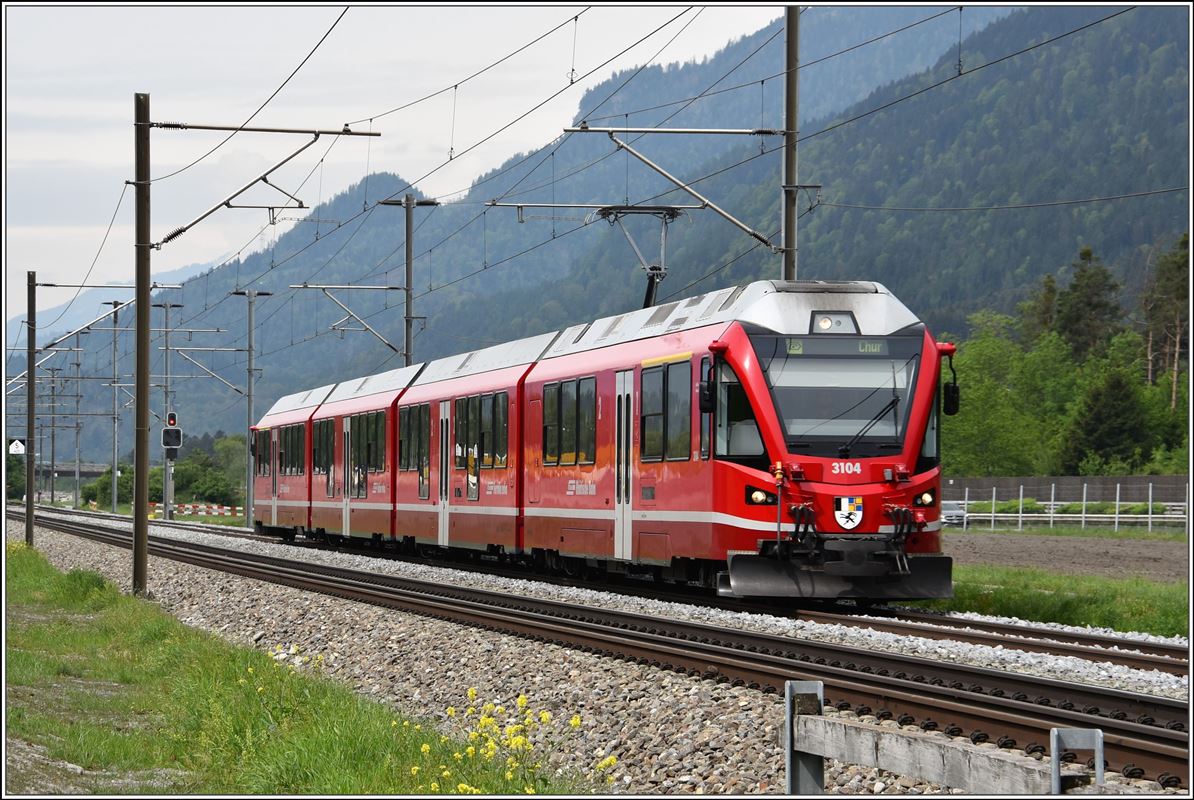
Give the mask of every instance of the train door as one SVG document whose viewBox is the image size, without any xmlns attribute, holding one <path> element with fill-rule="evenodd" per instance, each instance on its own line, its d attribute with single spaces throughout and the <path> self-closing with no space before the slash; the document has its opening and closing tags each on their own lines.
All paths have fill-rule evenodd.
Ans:
<svg viewBox="0 0 1194 800">
<path fill-rule="evenodd" d="M 633 369 L 616 373 L 615 416 L 615 485 L 614 558 L 630 560 L 632 553 L 632 467 L 633 461 L 631 457 L 634 416 L 633 387 L 634 383 Z"/>
<path fill-rule="evenodd" d="M 342 436 L 343 446 L 342 450 L 343 456 L 341 490 L 341 532 L 346 537 L 351 535 L 350 522 L 350 508 L 349 499 L 353 492 L 349 490 L 352 482 L 352 461 L 353 455 L 351 449 L 351 416 L 344 416 Z"/>
<path fill-rule="evenodd" d="M 279 467 L 279 457 L 278 438 L 279 428 L 275 427 L 270 429 L 271 451 L 270 455 L 271 471 L 271 494 L 270 498 L 271 510 L 270 522 L 271 526 L 277 526 L 277 497 L 278 495 L 277 486 Z"/>
<path fill-rule="evenodd" d="M 446 547 L 448 544 L 449 520 L 449 504 L 450 462 L 451 450 L 449 440 L 449 423 L 450 401 L 442 401 L 439 405 L 438 442 L 438 495 L 437 500 L 438 522 L 438 545 Z"/>
</svg>

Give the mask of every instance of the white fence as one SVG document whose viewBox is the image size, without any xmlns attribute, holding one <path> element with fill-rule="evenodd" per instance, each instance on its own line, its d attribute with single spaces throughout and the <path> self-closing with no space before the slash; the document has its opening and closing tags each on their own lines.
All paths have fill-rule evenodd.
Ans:
<svg viewBox="0 0 1194 800">
<path fill-rule="evenodd" d="M 994 530 L 997 522 L 1009 526 L 1014 523 L 1017 529 L 1023 530 L 1025 523 L 1035 526 L 1077 525 L 1081 527 L 1109 525 L 1118 531 L 1121 525 L 1146 527 L 1150 531 L 1156 526 L 1189 528 L 1189 484 L 1186 485 L 1184 501 L 1160 503 L 1154 500 L 1153 484 L 1147 484 L 1147 513 L 1127 513 L 1123 510 L 1140 503 L 1121 501 L 1121 484 L 1116 484 L 1112 512 L 1087 510 L 1092 507 L 1101 509 L 1113 501 L 1088 502 L 1088 485 L 1082 484 L 1081 499 L 1058 499 L 1056 484 L 1050 485 L 1050 499 L 1032 498 L 1045 512 L 1024 512 L 1025 496 L 1023 485 L 1019 486 L 1018 494 L 1014 499 L 1016 511 L 998 511 L 1000 501 L 996 487 L 992 487 L 989 501 L 986 497 L 971 496 L 970 487 L 965 487 L 961 505 L 965 512 L 960 520 L 963 530 L 983 524 Z M 1078 505 L 1080 510 L 1060 513 L 1058 509 Z M 983 503 L 983 510 L 973 510 L 974 503 Z M 1164 505 L 1164 511 L 1157 511 L 1156 505 Z M 990 510 L 984 510 L 989 502 Z"/>
</svg>

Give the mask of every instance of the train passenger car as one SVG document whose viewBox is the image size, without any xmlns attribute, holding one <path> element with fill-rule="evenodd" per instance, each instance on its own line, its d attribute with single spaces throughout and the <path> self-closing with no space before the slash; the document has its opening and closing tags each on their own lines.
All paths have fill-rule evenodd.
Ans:
<svg viewBox="0 0 1194 800">
<path fill-rule="evenodd" d="M 526 373 L 557 335 L 550 333 L 429 362 L 398 403 L 399 431 L 396 535 L 419 547 L 460 548 L 510 556 L 521 552 L 522 390 Z"/>
<path fill-rule="evenodd" d="M 313 441 L 311 515 L 310 529 L 317 534 L 335 537 L 357 537 L 380 541 L 393 538 L 395 490 L 394 458 L 397 422 L 394 406 L 424 365 L 412 365 L 376 375 L 340 382 L 329 395 L 311 419 Z"/>
<path fill-rule="evenodd" d="M 250 428 L 254 466 L 254 527 L 260 530 L 272 528 L 286 531 L 288 538 L 295 532 L 310 527 L 311 484 L 309 465 L 311 461 L 311 417 L 334 388 L 333 384 L 279 398 L 255 427 Z"/>
<path fill-rule="evenodd" d="M 574 573 L 616 572 L 705 585 L 729 596 L 871 599 L 951 597 L 951 559 L 941 553 L 939 414 L 957 412 L 957 377 L 941 388 L 941 362 L 955 353 L 952 344 L 938 344 L 917 317 L 878 283 L 760 281 L 338 385 L 309 417 L 313 440 L 310 527 L 330 533 L 395 539 L 423 550 L 464 549 Z M 259 427 L 284 418 L 271 412 Z M 273 484 L 257 480 L 259 495 Z"/>
</svg>

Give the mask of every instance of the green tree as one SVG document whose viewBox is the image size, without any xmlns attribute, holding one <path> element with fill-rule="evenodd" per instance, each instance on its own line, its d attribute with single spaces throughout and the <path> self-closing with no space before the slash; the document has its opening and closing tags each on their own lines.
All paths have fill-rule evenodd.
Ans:
<svg viewBox="0 0 1194 800">
<path fill-rule="evenodd" d="M 19 500 L 24 497 L 26 485 L 25 458 L 21 456 L 6 453 L 6 497 Z"/>
<path fill-rule="evenodd" d="M 235 494 L 234 500 L 237 504 L 243 502 L 244 496 L 244 486 L 246 475 L 246 440 L 244 434 L 239 434 L 217 439 L 214 444 L 215 461 L 228 485 L 232 487 Z"/>
<path fill-rule="evenodd" d="M 1186 232 L 1171 250 L 1160 257 L 1148 281 L 1140 302 L 1146 326 L 1149 366 L 1148 375 L 1150 382 L 1155 382 L 1160 375 L 1169 374 L 1171 391 L 1170 407 L 1175 410 L 1177 405 L 1176 389 L 1184 355 L 1188 355 L 1189 307 L 1189 281 L 1188 234 Z"/>
<path fill-rule="evenodd" d="M 1055 277 L 1051 274 L 1045 274 L 1039 287 L 1028 300 L 1019 304 L 1017 308 L 1020 317 L 1019 326 L 1022 341 L 1030 345 L 1043 335 L 1054 330 L 1058 292 Z"/>
<path fill-rule="evenodd" d="M 1091 247 L 1082 247 L 1077 261 L 1071 264 L 1074 271 L 1073 281 L 1057 295 L 1056 329 L 1071 347 L 1076 359 L 1081 362 L 1091 353 L 1100 351 L 1121 327 L 1120 321 L 1123 313 L 1117 298 L 1120 287 L 1107 268 L 1093 253 Z"/>
<path fill-rule="evenodd" d="M 1122 464 L 1131 467 L 1140 465 L 1152 450 L 1149 433 L 1141 430 L 1141 422 L 1145 412 L 1140 393 L 1140 385 L 1126 369 L 1111 369 L 1091 383 L 1071 417 L 1061 457 L 1061 468 L 1068 474 L 1106 473 L 1109 464 Z"/>
</svg>

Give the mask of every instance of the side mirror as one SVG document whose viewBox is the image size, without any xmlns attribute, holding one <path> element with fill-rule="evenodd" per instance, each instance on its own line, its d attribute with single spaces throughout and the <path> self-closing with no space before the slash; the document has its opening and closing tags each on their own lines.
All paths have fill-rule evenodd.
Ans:
<svg viewBox="0 0 1194 800">
<path fill-rule="evenodd" d="M 708 380 L 702 380 L 699 384 L 699 409 L 701 413 L 713 413 L 715 410 L 715 402 L 712 382 Z"/>
<path fill-rule="evenodd" d="M 958 414 L 960 404 L 960 389 L 957 383 L 948 383 L 943 385 L 943 414 L 951 416 Z"/>
</svg>

